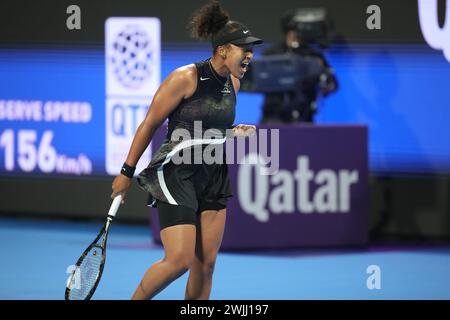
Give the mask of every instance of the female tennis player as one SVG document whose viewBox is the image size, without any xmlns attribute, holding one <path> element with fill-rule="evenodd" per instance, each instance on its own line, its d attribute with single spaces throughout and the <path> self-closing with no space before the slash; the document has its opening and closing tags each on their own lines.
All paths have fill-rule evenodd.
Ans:
<svg viewBox="0 0 450 320">
<path fill-rule="evenodd" d="M 252 125 L 234 125 L 236 97 L 240 84 L 239 80 L 243 77 L 253 56 L 253 46 L 263 41 L 253 36 L 248 28 L 240 22 L 232 21 L 217 1 L 211 1 L 193 14 L 190 24 L 192 35 L 199 39 L 211 39 L 214 54 L 207 60 L 181 67 L 172 72 L 162 83 L 155 95 L 145 119 L 138 128 L 120 175 L 115 178 L 112 185 L 112 197 L 121 194 L 124 198 L 130 186 L 136 164 L 151 140 L 155 132 L 167 117 L 169 119 L 167 136 L 160 149 L 156 152 L 147 168 L 138 175 L 138 184 L 149 193 L 150 205 L 157 208 L 159 217 L 161 238 L 165 253 L 164 258 L 154 264 L 147 270 L 131 298 L 135 299 L 150 299 L 187 271 L 190 271 L 185 294 L 185 299 L 208 299 L 211 291 L 213 271 L 224 231 L 226 213 L 227 199 L 232 196 L 226 163 L 186 163 L 176 164 L 172 161 L 175 155 L 200 146 L 200 151 L 205 150 L 205 146 L 224 142 L 227 129 L 231 128 L 234 136 L 248 136 L 254 134 L 256 128 Z M 215 131 L 224 139 L 192 139 L 181 142 L 173 138 L 173 133 L 180 129 L 195 136 L 197 129 L 193 121 L 201 121 L 202 133 L 207 129 Z"/>
</svg>

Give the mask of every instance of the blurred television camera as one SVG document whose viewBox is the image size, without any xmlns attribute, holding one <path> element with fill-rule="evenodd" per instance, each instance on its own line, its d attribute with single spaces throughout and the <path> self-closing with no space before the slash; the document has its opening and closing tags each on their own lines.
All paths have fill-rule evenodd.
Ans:
<svg viewBox="0 0 450 320">
<path fill-rule="evenodd" d="M 320 95 L 325 96 L 337 90 L 338 82 L 333 70 L 325 58 L 321 51 L 328 47 L 333 28 L 331 19 L 327 15 L 326 10 L 321 8 L 301 8 L 287 11 L 281 18 L 281 27 L 284 33 L 283 41 L 274 45 L 263 52 L 262 56 L 254 60 L 242 87 L 244 91 L 260 92 L 265 94 L 261 123 L 281 123 L 304 122 L 314 122 L 314 116 L 317 111 L 317 100 Z"/>
</svg>

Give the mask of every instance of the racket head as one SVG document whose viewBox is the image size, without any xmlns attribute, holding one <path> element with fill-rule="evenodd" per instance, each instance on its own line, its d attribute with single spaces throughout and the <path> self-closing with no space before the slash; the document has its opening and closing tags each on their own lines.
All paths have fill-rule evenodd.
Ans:
<svg viewBox="0 0 450 320">
<path fill-rule="evenodd" d="M 65 300 L 89 300 L 94 293 L 100 281 L 104 268 L 106 257 L 106 242 L 108 230 L 104 226 L 97 237 L 82 254 L 75 265 L 75 268 L 70 275 L 66 285 L 65 296 Z M 100 238 L 104 239 L 100 242 L 99 242 Z"/>
</svg>

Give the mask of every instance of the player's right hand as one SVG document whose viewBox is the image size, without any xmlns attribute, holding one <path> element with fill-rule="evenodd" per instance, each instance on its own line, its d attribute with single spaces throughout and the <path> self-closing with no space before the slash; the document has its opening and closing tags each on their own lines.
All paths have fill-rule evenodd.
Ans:
<svg viewBox="0 0 450 320">
<path fill-rule="evenodd" d="M 123 204 L 125 201 L 126 194 L 131 186 L 132 179 L 125 176 L 126 175 L 119 174 L 114 180 L 112 184 L 112 191 L 111 198 L 114 199 L 118 194 L 122 195 L 122 199 L 121 203 Z"/>
</svg>

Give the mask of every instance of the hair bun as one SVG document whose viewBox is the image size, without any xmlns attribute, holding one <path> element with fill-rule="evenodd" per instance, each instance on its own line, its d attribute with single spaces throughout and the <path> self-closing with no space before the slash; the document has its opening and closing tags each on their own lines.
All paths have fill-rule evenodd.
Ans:
<svg viewBox="0 0 450 320">
<path fill-rule="evenodd" d="M 193 13 L 190 23 L 191 35 L 193 38 L 200 39 L 207 39 L 218 31 L 225 26 L 230 19 L 229 15 L 221 6 L 217 0 L 213 0 L 208 3 Z"/>
</svg>

